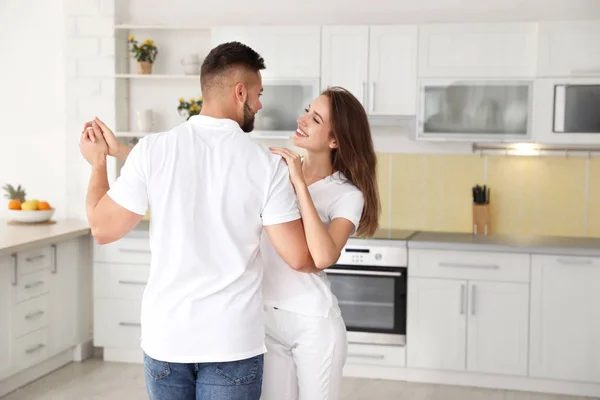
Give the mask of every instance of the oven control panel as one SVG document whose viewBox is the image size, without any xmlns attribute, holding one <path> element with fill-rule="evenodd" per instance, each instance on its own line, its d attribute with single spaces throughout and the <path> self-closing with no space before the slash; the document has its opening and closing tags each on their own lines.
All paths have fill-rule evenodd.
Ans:
<svg viewBox="0 0 600 400">
<path fill-rule="evenodd" d="M 374 266 L 385 267 L 403 267 L 407 266 L 407 249 L 404 247 L 372 246 L 368 245 L 351 245 L 349 244 L 342 249 L 340 257 L 336 263 L 340 265 Z"/>
</svg>

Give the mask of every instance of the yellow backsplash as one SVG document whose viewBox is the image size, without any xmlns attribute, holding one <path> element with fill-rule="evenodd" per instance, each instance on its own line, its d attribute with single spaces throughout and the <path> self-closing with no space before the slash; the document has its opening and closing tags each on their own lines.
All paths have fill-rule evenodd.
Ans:
<svg viewBox="0 0 600 400">
<path fill-rule="evenodd" d="M 467 232 L 472 232 L 472 185 L 486 183 L 491 189 L 491 228 L 493 233 L 506 234 L 576 236 L 591 236 L 600 237 L 600 160 L 581 157 L 556 157 L 496 156 L 435 154 L 380 154 L 378 155 L 380 192 L 383 209 L 380 224 L 382 228 Z"/>
</svg>

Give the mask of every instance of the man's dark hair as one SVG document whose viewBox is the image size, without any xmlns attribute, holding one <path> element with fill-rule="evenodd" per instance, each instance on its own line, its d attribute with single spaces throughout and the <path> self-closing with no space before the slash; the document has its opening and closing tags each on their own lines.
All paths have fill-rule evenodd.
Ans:
<svg viewBox="0 0 600 400">
<path fill-rule="evenodd" d="M 201 89 L 203 93 L 209 89 L 214 78 L 224 73 L 229 69 L 233 67 L 242 67 L 255 72 L 265 69 L 264 59 L 258 53 L 248 46 L 238 42 L 228 42 L 219 45 L 212 49 L 206 57 L 201 67 Z"/>
</svg>

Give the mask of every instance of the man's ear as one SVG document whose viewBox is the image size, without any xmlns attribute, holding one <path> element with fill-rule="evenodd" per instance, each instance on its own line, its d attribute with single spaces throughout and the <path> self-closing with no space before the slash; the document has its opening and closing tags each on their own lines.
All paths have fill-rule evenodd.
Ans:
<svg viewBox="0 0 600 400">
<path fill-rule="evenodd" d="M 241 82 L 238 82 L 235 86 L 235 96 L 236 100 L 242 103 L 246 102 L 247 96 L 247 89 L 245 84 Z"/>
</svg>

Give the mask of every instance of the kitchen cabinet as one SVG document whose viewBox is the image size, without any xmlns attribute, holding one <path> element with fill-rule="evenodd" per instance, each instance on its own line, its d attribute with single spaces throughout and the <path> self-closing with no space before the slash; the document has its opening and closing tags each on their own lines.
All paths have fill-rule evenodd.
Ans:
<svg viewBox="0 0 600 400">
<path fill-rule="evenodd" d="M 0 380 L 4 377 L 12 367 L 11 342 L 11 330 L 10 328 L 12 316 L 12 300 L 11 296 L 14 280 L 14 269 L 15 257 L 9 256 L 0 257 L 0 327 L 2 327 L 0 330 Z"/>
<path fill-rule="evenodd" d="M 51 270 L 50 315 L 50 331 L 52 347 L 51 348 L 52 352 L 57 354 L 77 344 L 77 328 L 78 320 L 77 315 L 78 307 L 78 263 L 79 259 L 78 255 L 79 247 L 78 239 L 74 239 L 52 246 L 53 252 L 53 257 Z"/>
<path fill-rule="evenodd" d="M 416 79 L 417 57 L 417 26 L 410 25 L 402 26 L 382 26 L 370 26 L 369 67 L 368 114 L 373 115 L 415 115 L 416 109 Z"/>
<path fill-rule="evenodd" d="M 475 23 L 471 24 L 424 24 L 419 27 L 419 55 L 418 74 L 420 78 L 506 78 L 531 77 L 535 76 L 536 70 L 537 29 L 535 23 Z"/>
<path fill-rule="evenodd" d="M 211 42 L 213 47 L 225 42 L 238 41 L 249 46 L 261 55 L 265 61 L 266 69 L 260 72 L 264 78 L 312 78 L 320 76 L 320 26 L 296 26 L 284 27 L 280 26 L 256 27 L 249 26 L 247 27 L 218 27 L 211 29 Z"/>
<path fill-rule="evenodd" d="M 534 377 L 584 382 L 600 383 L 600 310 L 600 258 L 576 257 L 565 257 L 534 255 L 532 261 L 531 296 L 530 375 Z"/>
<path fill-rule="evenodd" d="M 346 89 L 359 99 L 364 107 L 367 107 L 368 64 L 369 46 L 369 26 L 324 26 L 322 30 L 321 61 L 321 85 L 323 89 L 332 86 L 340 86 Z"/>
<path fill-rule="evenodd" d="M 322 87 L 341 86 L 348 90 L 359 99 L 369 115 L 377 116 L 414 115 L 416 106 L 417 27 L 412 25 L 399 26 L 391 25 L 376 26 L 324 26 L 322 33 Z"/>
<path fill-rule="evenodd" d="M 107 245 L 95 245 L 94 260 L 94 307 L 93 315 L 95 328 L 94 333 L 94 344 L 104 348 L 104 361 L 142 362 L 143 354 L 139 345 L 139 340 L 141 333 L 141 324 L 140 317 L 143 292 L 147 283 L 150 272 L 150 254 L 149 239 L 147 235 L 136 236 L 132 235 Z"/>
<path fill-rule="evenodd" d="M 467 371 L 476 372 L 526 376 L 527 372 L 528 350 L 529 296 L 529 285 L 501 282 L 469 281 L 468 288 Z"/>
<path fill-rule="evenodd" d="M 407 333 L 407 367 L 437 369 L 461 371 L 465 369 L 466 339 L 466 285 L 465 281 L 444 279 L 414 278 L 409 277 L 408 288 Z"/>
<path fill-rule="evenodd" d="M 407 367 L 526 376 L 527 371 L 528 328 L 529 314 L 529 256 L 522 254 L 425 250 L 410 250 L 409 255 L 409 266 L 407 330 Z"/>
<path fill-rule="evenodd" d="M 600 19 L 591 21 L 563 21 L 543 22 L 539 24 L 538 76 L 544 77 L 593 76 L 600 76 L 600 50 L 598 46 L 600 42 Z"/>
</svg>

